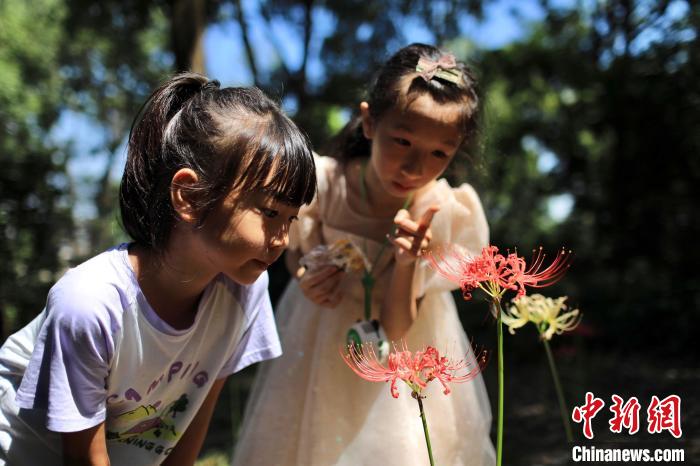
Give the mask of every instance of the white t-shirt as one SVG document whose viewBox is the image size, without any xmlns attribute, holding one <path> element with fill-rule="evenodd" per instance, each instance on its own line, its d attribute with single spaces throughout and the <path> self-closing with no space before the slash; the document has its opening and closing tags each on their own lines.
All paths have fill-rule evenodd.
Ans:
<svg viewBox="0 0 700 466">
<path fill-rule="evenodd" d="M 29 325 L 9 338 L 0 350 L 0 463 L 4 453 L 8 464 L 35 464 L 32 455 L 42 448 L 41 455 L 53 454 L 60 458 L 60 437 L 54 432 L 71 432 L 83 430 L 105 421 L 109 456 L 112 464 L 130 466 L 160 464 L 175 445 L 197 412 L 214 381 L 227 376 L 253 363 L 279 356 L 281 350 L 267 290 L 268 276 L 264 272 L 253 285 L 243 286 L 220 274 L 207 288 L 201 298 L 194 324 L 186 330 L 176 330 L 160 319 L 146 301 L 129 263 L 127 245 L 123 244 L 97 256 L 66 273 L 50 290 L 45 310 Z"/>
</svg>

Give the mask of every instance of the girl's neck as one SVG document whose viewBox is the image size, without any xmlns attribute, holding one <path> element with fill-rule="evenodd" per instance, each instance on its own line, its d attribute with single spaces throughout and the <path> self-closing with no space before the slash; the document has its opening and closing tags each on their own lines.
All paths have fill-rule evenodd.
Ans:
<svg viewBox="0 0 700 466">
<path fill-rule="evenodd" d="M 204 290 L 214 277 L 201 273 L 190 263 L 178 256 L 166 253 L 163 257 L 157 257 L 153 251 L 135 244 L 129 248 L 129 259 L 142 292 L 155 313 L 170 326 L 176 329 L 185 329 L 190 327 L 195 319 L 200 299 Z"/>
</svg>

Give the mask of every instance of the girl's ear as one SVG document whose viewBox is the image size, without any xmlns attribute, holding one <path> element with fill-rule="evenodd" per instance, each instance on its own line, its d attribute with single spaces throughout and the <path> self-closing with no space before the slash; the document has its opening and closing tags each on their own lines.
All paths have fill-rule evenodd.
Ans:
<svg viewBox="0 0 700 466">
<path fill-rule="evenodd" d="M 373 138 L 375 127 L 374 120 L 370 114 L 369 104 L 366 102 L 360 102 L 360 114 L 362 127 L 365 138 L 370 140 Z"/>
<path fill-rule="evenodd" d="M 182 168 L 175 173 L 171 181 L 170 188 L 171 203 L 179 219 L 187 223 L 195 223 L 197 220 L 197 214 L 194 200 L 195 192 L 195 188 L 198 182 L 198 175 L 192 169 L 186 168 Z"/>
</svg>

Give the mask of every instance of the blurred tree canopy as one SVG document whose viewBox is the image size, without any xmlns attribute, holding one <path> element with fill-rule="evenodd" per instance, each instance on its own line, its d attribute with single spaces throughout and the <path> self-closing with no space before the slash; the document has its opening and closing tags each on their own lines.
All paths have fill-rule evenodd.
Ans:
<svg viewBox="0 0 700 466">
<path fill-rule="evenodd" d="M 22 1 L 8 0 L 0 3 L 0 151 L 3 168 L 0 172 L 0 230 L 2 234 L 0 249 L 3 265 L 0 269 L 0 309 L 2 313 L 0 328 L 6 333 L 8 324 L 13 324 L 19 314 L 24 320 L 36 312 L 59 266 L 57 252 L 65 238 L 71 234 L 72 225 L 70 213 L 69 182 L 65 174 L 66 152 L 49 140 L 48 133 L 58 116 L 60 100 L 59 54 L 63 32 L 60 22 L 65 15 L 65 6 L 54 0 L 37 1 L 34 8 Z"/>
<path fill-rule="evenodd" d="M 681 352 L 693 336 L 691 328 L 700 308 L 700 276 L 693 266 L 699 255 L 688 247 L 700 232 L 700 211 L 693 193 L 700 178 L 700 137 L 694 128 L 700 120 L 700 43 L 697 37 L 700 11 L 688 4 L 688 14 L 672 15 L 671 2 L 598 2 L 594 10 L 549 10 L 546 20 L 536 27 L 529 40 L 483 55 L 482 65 L 490 98 L 487 157 L 490 184 L 483 186 L 497 244 L 531 246 L 543 243 L 553 253 L 560 244 L 572 249 L 576 258 L 562 288 L 585 313 L 587 321 L 606 333 L 601 341 L 615 345 Z M 564 195 L 571 201 L 571 212 L 560 224 L 542 214 L 549 198 Z M 536 168 L 543 155 L 552 159 L 547 169 Z"/>
<path fill-rule="evenodd" d="M 545 15 L 522 40 L 497 50 L 475 48 L 464 25 L 464 17 L 480 19 L 491 2 L 400 0 L 384 2 L 336 1 L 261 1 L 149 0 L 143 1 L 9 0 L 0 3 L 0 119 L 5 170 L 0 175 L 0 225 L 5 266 L 0 272 L 0 308 L 7 323 L 6 334 L 26 322 L 43 306 L 47 289 L 64 268 L 116 241 L 116 185 L 110 174 L 119 157 L 131 120 L 152 88 L 174 70 L 205 68 L 203 37 L 209 26 L 230 22 L 236 25 L 252 81 L 289 105 L 294 117 L 319 148 L 338 130 L 362 98 L 363 89 L 377 65 L 398 48 L 415 40 L 406 24 L 419 24 L 435 44 L 447 47 L 477 67 L 485 98 L 481 151 L 474 166 L 460 161 L 451 175 L 452 182 L 471 181 L 481 193 L 492 228 L 492 243 L 524 252 L 540 244 L 553 253 L 561 244 L 575 251 L 575 261 L 567 279 L 559 286 L 600 330 L 603 342 L 611 341 L 624 330 L 628 345 L 643 345 L 661 332 L 673 332 L 665 348 L 679 351 L 691 340 L 691 319 L 697 318 L 700 301 L 698 273 L 693 266 L 697 253 L 685 247 L 700 233 L 698 209 L 692 193 L 700 175 L 696 121 L 700 121 L 698 7 L 684 1 L 635 1 L 583 2 L 566 8 L 539 1 Z M 74 220 L 70 212 L 76 183 L 65 170 L 77 147 L 58 144 L 50 133 L 65 112 L 86 115 L 99 126 L 104 170 L 94 183 L 94 218 Z M 271 48 L 266 52 L 255 49 L 253 26 L 260 27 Z M 299 59 L 291 59 L 285 49 L 286 39 L 301 43 Z M 321 62 L 322 77 L 309 75 L 311 59 Z M 321 21 L 333 26 L 322 38 L 318 31 Z"/>
</svg>

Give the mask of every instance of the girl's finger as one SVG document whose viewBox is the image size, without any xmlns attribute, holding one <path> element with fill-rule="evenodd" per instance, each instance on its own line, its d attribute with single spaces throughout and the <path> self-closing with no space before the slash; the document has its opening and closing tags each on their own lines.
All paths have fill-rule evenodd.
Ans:
<svg viewBox="0 0 700 466">
<path fill-rule="evenodd" d="M 413 229 L 408 229 L 401 227 L 397 227 L 394 231 L 392 236 L 395 237 L 401 237 L 401 236 L 417 238 L 418 237 L 418 233 Z"/>
<path fill-rule="evenodd" d="M 342 291 L 337 288 L 330 292 L 319 298 L 319 301 L 326 307 L 334 308 L 341 301 L 342 297 Z"/>
<path fill-rule="evenodd" d="M 312 298 L 317 301 L 325 299 L 328 295 L 337 289 L 340 281 L 340 275 L 334 275 L 334 276 L 325 281 L 310 286 L 308 283 L 300 283 L 302 289 L 308 297 Z"/>
<path fill-rule="evenodd" d="M 393 222 L 396 226 L 404 226 L 410 228 L 410 223 L 413 223 L 409 212 L 405 209 L 400 209 L 394 217 Z"/>
<path fill-rule="evenodd" d="M 407 209 L 399 209 L 396 214 L 394 218 L 394 222 L 395 222 L 406 219 L 411 219 L 410 214 Z"/>
<path fill-rule="evenodd" d="M 309 289 L 306 294 L 309 299 L 318 304 L 320 304 L 326 301 L 332 293 L 324 290 L 314 289 Z"/>
<path fill-rule="evenodd" d="M 402 228 L 400 228 L 394 232 L 393 237 L 406 237 L 415 244 L 424 241 L 422 240 L 427 240 L 428 242 L 432 240 L 432 233 L 429 227 L 422 235 L 417 232 L 408 231 Z"/>
<path fill-rule="evenodd" d="M 394 224 L 396 229 L 405 231 L 408 235 L 415 235 L 420 227 L 419 224 L 409 219 L 395 219 Z"/>
<path fill-rule="evenodd" d="M 302 275 L 301 280 L 308 286 L 312 287 L 341 272 L 343 270 L 334 266 L 327 266 L 317 270 L 309 271 L 308 270 Z"/>
<path fill-rule="evenodd" d="M 421 251 L 427 249 L 429 245 L 429 241 L 428 241 L 424 238 L 420 241 L 414 241 L 410 250 L 411 253 L 417 257 L 421 255 Z"/>
<path fill-rule="evenodd" d="M 404 237 L 392 237 L 387 235 L 388 240 L 397 247 L 406 251 L 411 251 L 413 246 L 413 242 Z"/>
<path fill-rule="evenodd" d="M 439 211 L 440 207 L 436 205 L 432 205 L 425 211 L 419 222 L 418 230 L 421 235 L 425 235 L 425 233 L 429 228 L 433 218 L 435 214 Z"/>
<path fill-rule="evenodd" d="M 317 291 L 324 294 L 328 294 L 332 292 L 337 288 L 342 277 L 342 273 L 334 275 L 323 281 L 314 286 Z"/>
<path fill-rule="evenodd" d="M 436 204 L 428 208 L 418 222 L 413 221 L 411 218 L 404 215 L 397 215 L 394 219 L 394 223 L 397 227 L 414 236 L 423 236 L 429 227 L 436 212 L 440 209 Z"/>
</svg>

